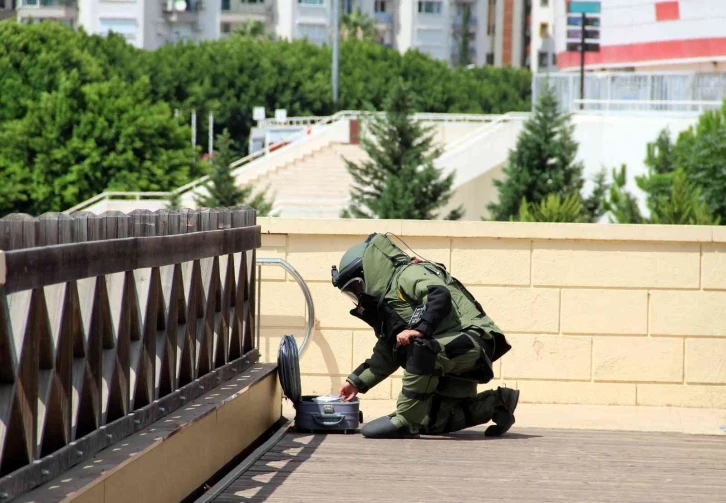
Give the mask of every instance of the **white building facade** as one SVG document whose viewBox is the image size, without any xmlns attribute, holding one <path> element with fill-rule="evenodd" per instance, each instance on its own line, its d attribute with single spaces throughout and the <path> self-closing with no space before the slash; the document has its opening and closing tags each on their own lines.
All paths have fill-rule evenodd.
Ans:
<svg viewBox="0 0 726 503">
<path fill-rule="evenodd" d="M 600 4 L 600 51 L 585 54 L 585 70 L 620 70 L 646 72 L 678 71 L 697 72 L 726 72 L 726 1 L 720 0 L 602 0 Z M 555 35 L 558 68 L 563 71 L 579 71 L 580 57 L 578 52 L 567 52 L 568 17 L 566 0 L 555 0 L 554 5 L 555 24 L 557 28 Z"/>
<path fill-rule="evenodd" d="M 197 41 L 215 39 L 233 31 L 238 26 L 249 21 L 261 21 L 268 32 L 280 39 L 307 39 L 316 44 L 330 43 L 332 33 L 332 0 L 0 0 L 0 9 L 8 4 L 20 21 L 35 19 L 51 19 L 75 28 L 82 27 L 89 33 L 105 34 L 112 31 L 122 34 L 135 47 L 153 50 L 164 44 L 182 40 Z M 468 61 L 476 65 L 514 66 L 538 68 L 538 53 L 542 45 L 539 28 L 531 29 L 533 16 L 550 26 L 549 17 L 551 10 L 545 6 L 546 0 L 340 0 L 340 15 L 359 11 L 375 20 L 380 43 L 403 52 L 414 49 L 449 63 L 458 62 L 466 31 L 469 43 Z M 465 9 L 470 12 L 465 26 Z"/>
</svg>

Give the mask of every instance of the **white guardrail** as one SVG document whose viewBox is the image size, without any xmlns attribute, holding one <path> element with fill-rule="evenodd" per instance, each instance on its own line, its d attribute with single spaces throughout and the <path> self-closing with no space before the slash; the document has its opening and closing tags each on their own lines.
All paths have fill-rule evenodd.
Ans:
<svg viewBox="0 0 726 503">
<path fill-rule="evenodd" d="M 246 156 L 234 162 L 229 166 L 235 171 L 248 165 L 252 162 L 269 154 L 276 154 L 288 148 L 303 138 L 311 139 L 321 133 L 320 128 L 341 120 L 355 119 L 375 115 L 381 115 L 381 112 L 370 112 L 347 110 L 325 117 L 291 117 L 282 122 L 274 119 L 266 119 L 258 122 L 259 127 L 268 127 L 272 125 L 311 125 L 314 131 L 309 135 L 305 132 L 299 132 L 274 143 L 267 147 Z M 172 191 L 164 192 L 132 192 L 110 191 L 101 193 L 68 209 L 64 213 L 69 214 L 81 211 L 105 200 L 119 200 L 168 199 L 174 196 L 180 196 L 205 184 L 209 181 L 209 176 L 204 176 Z M 486 123 L 497 119 L 501 115 L 481 114 L 418 113 L 414 115 L 414 119 L 419 121 L 448 123 L 457 122 L 475 122 Z"/>
</svg>

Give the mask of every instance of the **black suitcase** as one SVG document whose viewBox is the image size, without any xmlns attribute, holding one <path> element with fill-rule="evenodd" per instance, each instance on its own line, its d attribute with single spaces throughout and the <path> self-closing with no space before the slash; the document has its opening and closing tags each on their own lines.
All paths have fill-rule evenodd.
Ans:
<svg viewBox="0 0 726 503">
<path fill-rule="evenodd" d="M 338 397 L 334 395 L 322 396 L 302 396 L 298 349 L 295 339 L 292 335 L 285 335 L 282 339 L 278 353 L 278 374 L 283 392 L 287 398 L 291 400 L 296 411 L 295 418 L 295 431 L 316 433 L 323 432 L 337 432 L 342 433 L 357 432 L 363 420 L 362 413 L 359 408 L 360 403 L 357 396 L 349 402 L 344 402 Z"/>
</svg>

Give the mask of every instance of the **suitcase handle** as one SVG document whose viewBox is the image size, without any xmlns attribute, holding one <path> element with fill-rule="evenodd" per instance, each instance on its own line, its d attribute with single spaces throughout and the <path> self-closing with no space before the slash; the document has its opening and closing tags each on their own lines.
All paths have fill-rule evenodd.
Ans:
<svg viewBox="0 0 726 503">
<path fill-rule="evenodd" d="M 332 414 L 315 414 L 312 416 L 315 422 L 322 426 L 330 427 L 340 425 L 345 419 L 345 415 L 334 413 Z"/>
</svg>

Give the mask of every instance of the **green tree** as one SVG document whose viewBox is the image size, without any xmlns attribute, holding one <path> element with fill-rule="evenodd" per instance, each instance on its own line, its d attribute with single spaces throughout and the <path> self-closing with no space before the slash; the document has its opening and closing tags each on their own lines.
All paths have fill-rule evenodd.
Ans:
<svg viewBox="0 0 726 503">
<path fill-rule="evenodd" d="M 509 220 L 518 215 L 520 204 L 523 198 L 530 203 L 538 204 L 551 194 L 555 194 L 565 198 L 575 193 L 579 194 L 584 184 L 582 175 L 583 165 L 575 159 L 578 147 L 572 136 L 574 128 L 570 122 L 569 115 L 559 112 L 556 98 L 552 89 L 548 86 L 536 105 L 533 116 L 527 121 L 516 142 L 515 148 L 510 151 L 507 164 L 504 170 L 505 179 L 493 181 L 499 192 L 498 202 L 487 205 L 492 220 Z"/>
<path fill-rule="evenodd" d="M 249 38 L 255 40 L 264 40 L 269 41 L 274 39 L 273 34 L 269 32 L 265 23 L 259 20 L 247 20 L 246 22 L 237 24 L 233 32 L 234 34 L 244 38 Z"/>
<path fill-rule="evenodd" d="M 359 10 L 353 12 L 344 14 L 341 18 L 339 35 L 342 40 L 352 39 L 363 40 L 378 41 L 379 37 L 375 20 L 366 14 L 362 14 Z"/>
<path fill-rule="evenodd" d="M 702 200 L 700 187 L 689 181 L 685 170 L 679 168 L 674 171 L 671 184 L 669 197 L 656 199 L 651 210 L 650 223 L 661 224 L 688 225 L 719 225 L 720 217 L 712 214 L 706 202 Z"/>
<path fill-rule="evenodd" d="M 721 221 L 726 221 L 726 101 L 719 110 L 708 111 L 701 115 L 698 121 L 695 125 L 680 133 L 673 147 L 674 165 L 685 170 L 688 180 L 700 188 L 703 199 L 707 204 L 712 214 L 719 217 Z"/>
<path fill-rule="evenodd" d="M 604 202 L 603 206 L 609 215 L 609 221 L 612 223 L 630 223 L 634 224 L 647 223 L 642 215 L 636 199 L 626 188 L 627 176 L 627 167 L 623 164 L 619 170 L 613 168 L 612 173 L 613 182 L 610 186 L 609 191 L 603 195 Z"/>
<path fill-rule="evenodd" d="M 167 105 L 150 100 L 150 87 L 147 77 L 129 84 L 116 76 L 104 82 L 82 83 L 79 72 L 72 71 L 60 80 L 58 89 L 38 95 L 36 100 L 26 105 L 28 112 L 21 118 L 0 122 L 0 179 L 13 190 L 1 192 L 0 213 L 15 211 L 38 214 L 49 211 L 62 211 L 105 190 L 166 191 L 182 185 L 202 173 L 195 169 L 194 154 L 188 142 L 189 129 L 178 124 Z"/>
<path fill-rule="evenodd" d="M 461 26 L 458 35 L 457 65 L 460 67 L 465 67 L 471 64 L 471 48 L 470 48 L 472 39 L 470 23 L 471 19 L 471 4 L 467 3 L 463 3 L 461 6 Z"/>
<path fill-rule="evenodd" d="M 398 81 L 392 88 L 384 108 L 385 112 L 381 117 L 372 116 L 368 125 L 369 134 L 360 141 L 369 159 L 358 164 L 346 160 L 347 168 L 353 179 L 350 206 L 341 213 L 344 218 L 433 219 L 437 217 L 437 211 L 451 199 L 454 174 L 443 176 L 441 170 L 434 166 L 434 160 L 441 155 L 441 149 L 434 145 L 434 136 L 431 130 L 412 118 L 416 98 L 404 82 Z M 460 208 L 448 214 L 446 218 L 455 220 L 461 218 L 462 213 Z"/>
<path fill-rule="evenodd" d="M 253 187 L 248 185 L 241 187 L 237 186 L 231 165 L 238 157 L 232 149 L 232 144 L 229 131 L 225 129 L 222 134 L 217 136 L 216 143 L 216 151 L 210 161 L 212 166 L 209 176 L 209 181 L 204 187 L 208 193 L 197 198 L 197 204 L 204 207 L 228 207 L 240 205 L 245 205 L 255 208 L 259 215 L 269 215 L 272 210 L 272 203 L 266 200 L 264 191 L 253 195 Z"/>
<path fill-rule="evenodd" d="M 543 200 L 536 203 L 529 203 L 523 198 L 521 202 L 516 220 L 522 222 L 564 222 L 571 223 L 584 222 L 588 221 L 584 210 L 582 201 L 579 193 L 573 193 L 563 199 L 560 194 L 551 193 Z"/>
</svg>

